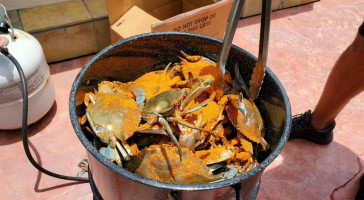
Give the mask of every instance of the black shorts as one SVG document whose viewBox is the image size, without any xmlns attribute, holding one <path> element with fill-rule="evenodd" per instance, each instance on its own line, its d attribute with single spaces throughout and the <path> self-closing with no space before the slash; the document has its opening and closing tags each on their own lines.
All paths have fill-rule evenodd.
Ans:
<svg viewBox="0 0 364 200">
<path fill-rule="evenodd" d="M 359 28 L 358 32 L 359 32 L 360 35 L 364 36 L 364 21 Z"/>
</svg>

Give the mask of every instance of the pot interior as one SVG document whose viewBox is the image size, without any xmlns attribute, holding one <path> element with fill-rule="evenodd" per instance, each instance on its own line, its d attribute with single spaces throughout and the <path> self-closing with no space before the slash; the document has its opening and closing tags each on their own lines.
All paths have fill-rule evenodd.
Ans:
<svg viewBox="0 0 364 200">
<path fill-rule="evenodd" d="M 77 135 L 82 143 L 92 155 L 109 168 L 121 175 L 131 179 L 148 185 L 155 186 L 155 181 L 142 178 L 121 168 L 104 158 L 90 143 L 92 138 L 87 134 L 83 133 L 77 120 L 85 114 L 85 107 L 83 104 L 83 98 L 85 93 L 92 92 L 97 88 L 97 84 L 104 80 L 126 82 L 134 80 L 145 73 L 151 71 L 163 69 L 169 62 L 176 63 L 180 61 L 178 56 L 181 56 L 181 50 L 190 55 L 201 55 L 215 61 L 221 45 L 221 40 L 216 39 L 206 36 L 188 33 L 163 32 L 161 33 L 150 33 L 137 36 L 126 39 L 113 44 L 103 50 L 96 55 L 83 67 L 74 81 L 70 97 L 70 115 L 72 123 Z M 197 190 L 207 188 L 216 188 L 234 184 L 245 180 L 263 170 L 275 159 L 282 149 L 286 142 L 290 131 L 291 121 L 291 113 L 289 101 L 286 93 L 280 82 L 270 69 L 267 68 L 259 97 L 254 101 L 261 113 L 264 123 L 265 140 L 270 144 L 270 149 L 265 152 L 261 152 L 259 156 L 259 166 L 254 168 L 247 173 L 235 178 L 214 183 L 195 185 L 178 185 L 158 182 L 158 187 L 173 189 Z M 228 58 L 226 68 L 235 77 L 233 68 L 236 63 L 239 65 L 241 75 L 248 85 L 257 58 L 239 47 L 233 45 Z"/>
</svg>

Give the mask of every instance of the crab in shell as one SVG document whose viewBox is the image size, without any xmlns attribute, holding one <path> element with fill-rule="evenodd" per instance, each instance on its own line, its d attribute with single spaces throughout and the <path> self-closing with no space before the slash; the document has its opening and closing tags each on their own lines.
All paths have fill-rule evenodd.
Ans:
<svg viewBox="0 0 364 200">
<path fill-rule="evenodd" d="M 212 147 L 206 150 L 195 151 L 195 155 L 198 157 L 209 167 L 212 172 L 219 170 L 224 169 L 225 172 L 220 175 L 225 179 L 229 179 L 241 174 L 247 171 L 249 171 L 248 167 L 252 167 L 254 161 L 251 154 L 247 152 L 242 151 L 238 148 L 232 145 L 217 145 L 219 146 Z M 228 164 L 233 163 L 235 164 Z"/>
<path fill-rule="evenodd" d="M 86 93 L 83 103 L 87 106 L 85 116 L 80 121 L 81 125 L 87 122 L 92 131 L 105 145 L 98 149 L 106 158 L 124 168 L 141 176 L 158 181 L 181 184 L 197 184 L 228 179 L 243 174 L 258 165 L 256 153 L 260 150 L 265 150 L 270 147 L 262 136 L 263 128 L 263 121 L 258 109 L 253 101 L 243 98 L 242 90 L 248 95 L 248 91 L 240 75 L 239 68 L 235 66 L 235 80 L 231 78 L 229 73 L 223 76 L 220 70 L 213 61 L 201 56 L 189 55 L 181 51 L 181 62 L 176 64 L 168 64 L 164 70 L 153 71 L 145 74 L 133 81 L 125 83 L 114 81 L 102 81 L 98 86 L 98 90 L 93 93 Z"/>
<path fill-rule="evenodd" d="M 141 120 L 141 112 L 133 98 L 125 95 L 112 92 L 109 89 L 102 84 L 95 93 L 88 93 L 85 95 L 84 102 L 87 107 L 86 110 L 86 118 L 89 123 L 93 133 L 104 143 L 109 147 L 100 149 L 100 152 L 111 161 L 116 161 L 121 166 L 121 159 L 116 150 L 117 147 L 122 155 L 123 159 L 128 160 L 131 153 L 130 148 L 126 140 L 133 135 L 133 134 L 138 127 Z"/>
<path fill-rule="evenodd" d="M 210 96 L 212 93 L 216 93 L 215 99 L 219 100 L 223 94 L 224 84 L 224 77 L 218 67 L 216 67 L 216 62 L 213 61 L 205 57 L 201 56 L 189 55 L 181 51 L 181 52 L 184 57 L 184 58 L 180 57 L 181 61 L 181 62 L 173 67 L 173 70 L 178 72 L 181 73 L 186 80 L 190 80 L 192 75 L 192 78 L 206 75 L 210 75 L 214 78 L 214 82 L 210 89 L 206 91 L 210 93 Z"/>
<path fill-rule="evenodd" d="M 214 175 L 206 165 L 197 157 L 190 151 L 186 148 L 181 148 L 182 156 L 182 161 L 176 156 L 178 151 L 177 147 L 166 144 L 162 144 L 160 145 L 152 145 L 147 148 L 143 149 L 137 156 L 132 157 L 131 161 L 126 165 L 126 169 L 139 175 L 146 178 L 152 179 L 158 181 L 179 184 L 199 184 L 218 180 L 221 178 Z"/>
<path fill-rule="evenodd" d="M 226 107 L 227 116 L 232 124 L 237 129 L 239 133 L 243 135 L 250 140 L 261 145 L 264 149 L 268 149 L 269 145 L 262 136 L 263 122 L 262 118 L 258 109 L 254 103 L 250 100 L 244 98 L 240 95 L 228 95 L 229 103 Z"/>
<path fill-rule="evenodd" d="M 132 89 L 132 93 L 135 97 L 135 99 L 118 91 L 113 83 L 104 81 L 99 84 L 98 90 L 93 93 L 86 93 L 84 102 L 87 107 L 86 112 L 86 118 L 89 123 L 93 133 L 99 137 L 101 141 L 109 146 L 101 148 L 100 152 L 110 160 L 116 162 L 121 165 L 120 157 L 115 148 L 116 146 L 121 154 L 123 160 L 129 160 L 129 156 L 134 154 L 126 140 L 132 136 L 136 131 L 144 132 L 153 131 L 152 125 L 158 121 L 164 128 L 165 132 L 159 133 L 162 134 L 167 133 L 180 150 L 179 144 L 167 120 L 182 124 L 189 127 L 194 128 L 194 126 L 187 123 L 182 122 L 177 119 L 172 117 L 178 108 L 182 109 L 192 100 L 212 84 L 210 77 L 206 77 L 201 77 L 197 83 L 189 90 L 176 88 L 162 92 L 146 101 L 145 106 L 143 103 L 145 100 L 145 92 L 140 88 L 136 87 Z M 140 125 L 141 118 L 148 122 L 145 124 Z M 180 157 L 183 154 L 179 151 Z M 121 140 L 121 144 L 117 139 Z"/>
<path fill-rule="evenodd" d="M 190 124 L 183 122 L 178 118 L 179 116 L 178 111 L 182 111 L 189 102 L 195 98 L 209 87 L 214 82 L 207 77 L 200 77 L 200 79 L 189 91 L 184 89 L 172 89 L 161 93 L 153 97 L 148 101 L 146 103 L 142 110 L 142 116 L 147 122 L 147 124 L 152 125 L 158 121 L 159 123 L 163 125 L 168 134 L 172 140 L 178 148 L 179 155 L 182 156 L 181 148 L 178 141 L 174 135 L 168 123 L 169 122 L 174 122 L 195 129 L 199 129 Z M 201 105 L 196 106 L 197 109 L 201 107 Z M 185 93 L 187 96 L 183 98 Z M 173 118 L 173 116 L 177 116 L 177 118 Z"/>
<path fill-rule="evenodd" d="M 180 76 L 173 76 L 169 69 L 171 65 L 171 63 L 166 66 L 164 70 L 159 70 L 150 72 L 145 74 L 141 76 L 135 80 L 130 82 L 124 83 L 117 81 L 110 82 L 108 81 L 104 81 L 99 84 L 104 84 L 106 88 L 110 88 L 112 91 L 132 97 L 135 92 L 135 88 L 140 88 L 144 93 L 145 100 L 148 100 L 154 96 L 162 92 L 169 90 L 173 87 L 178 87 L 178 86 L 186 84 L 186 82 L 181 80 Z M 152 79 L 154 84 L 150 84 Z"/>
</svg>

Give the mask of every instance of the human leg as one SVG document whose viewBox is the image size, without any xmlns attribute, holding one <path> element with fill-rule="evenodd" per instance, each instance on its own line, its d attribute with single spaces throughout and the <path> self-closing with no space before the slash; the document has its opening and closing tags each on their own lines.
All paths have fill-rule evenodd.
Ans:
<svg viewBox="0 0 364 200">
<path fill-rule="evenodd" d="M 294 117 L 292 121 L 292 128 L 289 139 L 298 138 L 306 139 L 318 144 L 327 144 L 331 142 L 333 138 L 332 131 L 335 126 L 335 119 L 347 103 L 355 96 L 364 90 L 364 21 L 359 29 L 358 33 L 352 44 L 344 51 L 335 64 L 326 82 L 324 89 L 318 102 L 312 114 L 310 110 L 303 114 Z"/>
<path fill-rule="evenodd" d="M 359 34 L 359 32 L 353 42 L 343 53 L 339 58 L 331 71 L 319 100 L 312 114 L 311 124 L 316 129 L 320 130 L 324 129 L 330 125 L 348 102 L 354 97 L 363 91 L 364 91 L 364 35 Z M 364 27 L 364 21 L 363 23 L 361 27 Z"/>
</svg>

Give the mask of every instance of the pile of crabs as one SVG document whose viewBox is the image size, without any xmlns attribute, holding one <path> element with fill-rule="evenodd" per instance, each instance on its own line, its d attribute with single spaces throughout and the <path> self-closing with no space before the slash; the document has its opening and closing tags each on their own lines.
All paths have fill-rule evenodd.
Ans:
<svg viewBox="0 0 364 200">
<path fill-rule="evenodd" d="M 262 136 L 263 122 L 259 111 L 254 102 L 243 97 L 241 77 L 237 75 L 233 81 L 229 73 L 223 75 L 215 62 L 201 56 L 192 56 L 181 52 L 180 62 L 167 65 L 164 70 L 154 71 L 145 74 L 133 81 L 125 83 L 114 81 L 102 81 L 94 92 L 85 94 L 84 101 L 86 108 L 85 114 L 79 121 L 83 128 L 95 137 L 94 145 L 107 159 L 121 167 L 142 177 L 158 181 L 179 184 L 200 184 L 232 178 L 247 172 L 258 165 L 257 158 L 257 152 L 269 148 L 267 143 Z M 234 70 L 239 74 L 237 65 Z"/>
</svg>

